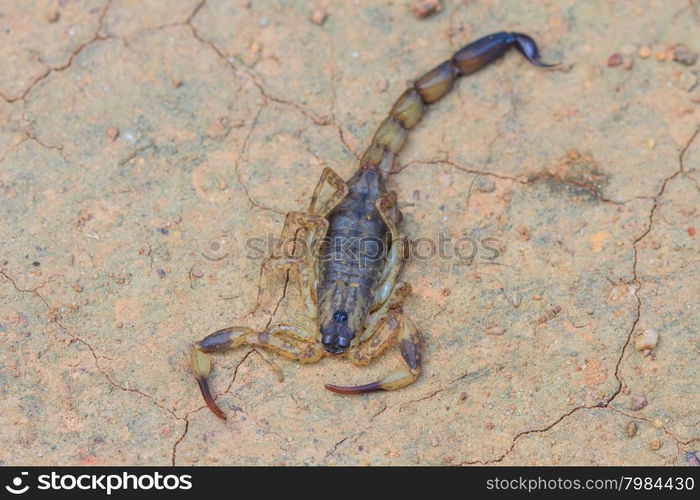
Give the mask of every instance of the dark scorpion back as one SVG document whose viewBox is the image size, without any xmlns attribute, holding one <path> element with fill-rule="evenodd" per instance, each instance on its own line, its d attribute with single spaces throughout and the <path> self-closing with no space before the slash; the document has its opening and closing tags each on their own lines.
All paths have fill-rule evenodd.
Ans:
<svg viewBox="0 0 700 500">
<path fill-rule="evenodd" d="M 339 354 L 346 349 L 355 335 L 359 333 L 372 304 L 374 289 L 382 274 L 385 265 L 387 248 L 391 244 L 389 230 L 375 206 L 376 201 L 386 190 L 381 172 L 376 168 L 360 168 L 348 182 L 349 194 L 329 215 L 329 228 L 326 241 L 321 250 L 321 266 L 318 285 L 319 294 L 319 311 L 333 316 L 333 321 L 328 317 L 320 317 L 322 340 L 327 351 Z"/>
</svg>

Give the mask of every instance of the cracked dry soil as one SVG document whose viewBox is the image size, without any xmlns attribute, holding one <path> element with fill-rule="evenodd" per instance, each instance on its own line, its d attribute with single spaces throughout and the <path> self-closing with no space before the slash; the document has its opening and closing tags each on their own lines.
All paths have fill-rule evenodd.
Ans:
<svg viewBox="0 0 700 500">
<path fill-rule="evenodd" d="M 700 17 L 696 1 L 486 2 L 444 1 L 441 13 L 423 20 L 412 15 L 407 1 L 319 2 L 70 0 L 2 3 L 0 12 L 0 286 L 0 464 L 686 464 L 686 453 L 700 448 L 698 218 L 700 204 L 699 65 L 674 61 L 677 44 L 700 50 Z M 223 424 L 205 409 L 189 370 L 190 343 L 221 327 L 243 323 L 259 327 L 298 316 L 298 296 L 282 275 L 273 280 L 266 306 L 254 317 L 247 315 L 255 300 L 258 263 L 246 257 L 246 240 L 280 232 L 286 211 L 302 209 L 325 165 L 348 178 L 359 154 L 405 84 L 478 36 L 505 29 L 530 33 L 539 41 L 545 59 L 563 62 L 557 71 L 541 71 L 512 54 L 482 72 L 461 80 L 451 94 L 434 106 L 411 135 L 390 182 L 405 215 L 404 231 L 412 238 L 495 238 L 499 258 L 411 260 L 402 274 L 415 290 L 405 307 L 419 325 L 425 342 L 425 369 L 417 384 L 393 393 L 341 398 L 322 389 L 323 382 L 367 382 L 400 362 L 394 348 L 363 370 L 333 358 L 308 367 L 277 359 L 284 382 L 256 352 L 243 350 L 216 357 L 213 384 L 229 420 Z M 652 329 L 660 337 L 654 350 L 636 350 L 637 338 Z M 312 20 L 311 7 L 327 14 L 320 24 Z"/>
</svg>

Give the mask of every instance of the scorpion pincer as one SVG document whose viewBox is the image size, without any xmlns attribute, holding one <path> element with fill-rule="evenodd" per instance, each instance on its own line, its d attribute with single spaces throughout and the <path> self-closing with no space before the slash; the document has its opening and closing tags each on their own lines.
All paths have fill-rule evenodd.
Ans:
<svg viewBox="0 0 700 500">
<path fill-rule="evenodd" d="M 212 362 L 206 353 L 219 353 L 243 346 L 262 348 L 302 363 L 314 363 L 327 356 L 346 356 L 354 365 L 367 365 L 397 338 L 405 365 L 374 382 L 357 386 L 325 385 L 327 389 L 338 393 L 353 394 L 379 390 L 395 390 L 413 383 L 421 373 L 421 351 L 417 327 L 401 307 L 412 288 L 397 278 L 407 254 L 408 238 L 398 230 L 402 217 L 397 205 L 396 192 L 386 190 L 385 181 L 410 130 L 416 126 L 428 106 L 439 100 L 451 90 L 457 78 L 482 69 L 514 47 L 533 65 L 543 67 L 553 66 L 541 62 L 537 45 L 533 39 L 525 34 L 501 32 L 484 37 L 465 46 L 448 59 L 420 77 L 396 101 L 389 114 L 376 131 L 353 176 L 347 182 L 330 168 L 325 168 L 314 190 L 308 210 L 288 213 L 281 238 L 300 238 L 304 244 L 292 255 L 281 255 L 277 250 L 262 263 L 260 275 L 261 283 L 267 272 L 284 269 L 294 273 L 307 314 L 315 321 L 315 328 L 307 329 L 290 325 L 278 325 L 261 332 L 242 326 L 235 326 L 216 331 L 195 344 L 192 350 L 193 371 L 207 405 L 221 419 L 227 418 L 214 400 L 208 382 Z"/>
</svg>

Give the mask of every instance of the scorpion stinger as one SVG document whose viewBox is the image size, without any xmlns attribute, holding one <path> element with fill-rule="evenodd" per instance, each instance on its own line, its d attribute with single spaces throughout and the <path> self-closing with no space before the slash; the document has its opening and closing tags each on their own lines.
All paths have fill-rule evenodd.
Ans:
<svg viewBox="0 0 700 500">
<path fill-rule="evenodd" d="M 536 66 L 547 68 L 555 67 L 559 65 L 559 63 L 553 63 L 549 64 L 541 61 L 539 51 L 535 41 L 528 35 L 518 33 L 514 33 L 513 35 L 516 48 L 522 53 L 529 62 Z"/>
</svg>

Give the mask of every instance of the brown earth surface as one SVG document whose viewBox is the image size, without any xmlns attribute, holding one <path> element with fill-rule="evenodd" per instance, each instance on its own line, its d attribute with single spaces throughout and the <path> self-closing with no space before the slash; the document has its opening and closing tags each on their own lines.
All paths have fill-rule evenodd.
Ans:
<svg viewBox="0 0 700 500">
<path fill-rule="evenodd" d="M 0 287 L 0 464 L 49 464 L 687 464 L 687 453 L 700 449 L 699 241 L 700 177 L 700 65 L 691 59 L 700 48 L 700 7 L 692 1 L 442 1 L 442 11 L 419 19 L 409 0 L 332 2 L 51 0 L 0 4 Z M 416 384 L 396 392 L 342 398 L 323 389 L 323 382 L 368 382 L 401 363 L 395 347 L 363 369 L 337 358 L 306 366 L 279 359 L 283 383 L 258 352 L 242 349 L 216 358 L 212 384 L 229 419 L 220 422 L 204 406 L 190 370 L 189 351 L 192 342 L 217 329 L 235 324 L 263 327 L 271 321 L 296 321 L 300 305 L 296 292 L 278 275 L 260 313 L 252 317 L 259 263 L 248 256 L 248 239 L 278 234 L 287 211 L 303 209 L 324 166 L 350 177 L 365 145 L 407 83 L 473 39 L 500 30 L 529 32 L 539 43 L 545 60 L 562 62 L 556 70 L 540 71 L 514 52 L 486 70 L 462 80 L 415 128 L 390 180 L 406 219 L 402 227 L 411 239 L 467 236 L 481 243 L 474 259 L 414 257 L 402 272 L 415 291 L 404 307 L 419 325 L 424 341 L 424 371 Z M 655 349 L 636 350 L 637 339 L 658 333 Z M 499 249 L 493 261 L 484 241 Z"/>
</svg>

